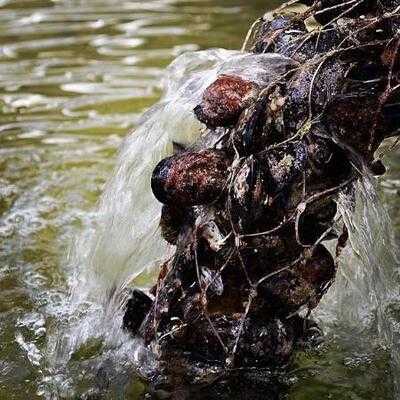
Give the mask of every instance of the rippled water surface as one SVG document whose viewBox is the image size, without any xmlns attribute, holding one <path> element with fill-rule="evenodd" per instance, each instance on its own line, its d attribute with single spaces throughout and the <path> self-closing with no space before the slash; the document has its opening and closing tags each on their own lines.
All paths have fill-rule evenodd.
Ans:
<svg viewBox="0 0 400 400">
<path fill-rule="evenodd" d="M 67 375 L 51 375 L 48 369 L 47 339 L 57 322 L 72 273 L 65 261 L 72 242 L 81 230 L 92 225 L 98 217 L 95 206 L 106 181 L 111 175 L 116 159 L 116 151 L 126 133 L 136 127 L 140 114 L 160 97 L 160 81 L 165 67 L 177 56 L 187 51 L 214 47 L 239 48 L 252 21 L 267 9 L 277 5 L 280 1 L 242 0 L 148 0 L 144 1 L 110 0 L 0 0 L 0 399 L 81 398 L 82 393 L 91 393 L 87 383 L 72 390 L 67 381 L 68 390 L 59 392 Z M 355 333 L 338 326 L 338 335 L 333 331 L 331 340 L 316 353 L 300 355 L 297 363 L 298 371 L 289 377 L 282 395 L 292 400 L 331 399 L 344 400 L 393 399 L 393 369 L 390 365 L 390 353 L 371 342 L 353 340 Z M 400 184 L 400 157 L 394 153 L 389 160 L 391 167 L 388 175 L 380 184 L 396 227 L 400 226 L 398 207 Z M 70 364 L 72 379 L 82 383 L 99 346 L 95 343 L 77 354 Z M 118 393 L 111 393 L 105 389 L 107 399 L 139 399 L 144 389 L 141 383 L 134 379 Z M 394 305 L 393 314 L 400 312 Z"/>
</svg>

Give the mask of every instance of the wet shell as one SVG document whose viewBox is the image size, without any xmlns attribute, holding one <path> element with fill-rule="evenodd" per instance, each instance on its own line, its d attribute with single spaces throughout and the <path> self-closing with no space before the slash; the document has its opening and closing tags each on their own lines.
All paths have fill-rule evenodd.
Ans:
<svg viewBox="0 0 400 400">
<path fill-rule="evenodd" d="M 164 239 L 169 243 L 175 245 L 177 241 L 182 228 L 183 227 L 190 223 L 193 218 L 193 214 L 190 208 L 175 207 L 164 205 L 162 209 L 160 221 L 160 225 L 161 233 Z"/>
<path fill-rule="evenodd" d="M 337 132 L 337 137 L 341 142 L 350 147 L 369 161 L 377 147 L 377 143 L 370 149 L 371 135 L 371 128 L 375 122 L 375 111 L 379 107 L 377 99 L 372 96 L 348 96 L 346 97 L 339 97 L 330 103 L 327 107 L 325 115 L 325 123 L 329 130 L 333 132 Z M 380 137 L 383 131 L 389 132 L 386 121 L 383 120 L 383 113 L 378 116 L 378 121 L 377 136 Z"/>
<path fill-rule="evenodd" d="M 229 162 L 224 152 L 216 150 L 204 150 L 197 152 L 187 152 L 164 159 L 158 164 L 153 172 L 151 184 L 154 195 L 161 202 L 165 204 L 177 206 L 192 206 L 205 204 L 209 204 L 218 198 L 224 190 L 229 173 L 228 172 Z"/>
<path fill-rule="evenodd" d="M 131 292 L 131 296 L 127 303 L 126 308 L 125 314 L 123 318 L 123 328 L 131 333 L 131 334 L 136 335 L 140 327 L 151 307 L 153 303 L 153 300 L 143 292 L 139 290 L 135 289 Z"/>
<path fill-rule="evenodd" d="M 359 2 L 354 4 L 343 1 L 343 2 L 336 0 L 323 0 L 316 3 L 319 9 L 313 16 L 320 24 L 325 25 L 330 23 L 334 21 L 342 16 L 354 18 L 373 11 L 376 7 L 377 1 L 375 0 L 367 0 Z M 316 4 L 315 0 L 301 0 L 301 3 L 305 4 L 310 6 Z"/>
<path fill-rule="evenodd" d="M 251 156 L 245 161 L 235 177 L 232 190 L 232 210 L 234 219 L 238 218 L 242 230 L 252 226 L 256 220 L 262 216 L 265 209 L 265 205 L 264 203 L 267 197 L 264 186 L 265 186 L 264 175 L 257 160 Z"/>
<path fill-rule="evenodd" d="M 289 144 L 280 149 L 271 151 L 267 156 L 267 163 L 269 167 L 269 172 L 273 183 L 277 192 L 288 188 L 297 180 L 301 177 L 308 157 L 306 146 L 301 142 L 293 145 Z"/>
<path fill-rule="evenodd" d="M 300 261 L 290 269 L 283 272 L 265 281 L 261 286 L 260 291 L 272 306 L 275 312 L 286 314 L 299 310 L 302 306 L 306 305 L 311 309 L 317 306 L 326 289 L 334 278 L 335 274 L 335 266 L 333 258 L 323 245 L 318 245 L 313 254 L 309 259 Z"/>
<path fill-rule="evenodd" d="M 222 75 L 205 90 L 201 104 L 195 107 L 194 111 L 198 119 L 210 128 L 221 127 L 225 127 L 233 125 L 237 122 L 241 113 L 257 96 L 259 92 L 259 88 L 257 84 L 243 79 L 236 76 Z"/>
<path fill-rule="evenodd" d="M 382 161 L 378 159 L 374 161 L 373 161 L 370 166 L 370 169 L 374 176 L 381 176 L 385 174 L 386 172 L 386 168 L 382 162 Z"/>
</svg>

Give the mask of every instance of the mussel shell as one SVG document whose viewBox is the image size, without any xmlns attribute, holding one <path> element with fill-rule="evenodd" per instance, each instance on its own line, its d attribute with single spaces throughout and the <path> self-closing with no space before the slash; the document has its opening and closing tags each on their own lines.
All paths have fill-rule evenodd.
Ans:
<svg viewBox="0 0 400 400">
<path fill-rule="evenodd" d="M 293 18 L 293 15 L 279 15 L 271 21 L 265 20 L 260 29 L 254 44 L 253 51 L 257 53 L 275 52 L 285 55 L 283 49 L 288 47 L 288 43 L 292 41 L 296 42 L 295 38 L 306 32 L 306 27 L 304 23 L 298 19 Z"/>
<path fill-rule="evenodd" d="M 152 299 L 143 292 L 137 289 L 134 289 L 131 294 L 131 296 L 127 303 L 125 313 L 123 317 L 123 328 L 131 333 L 131 334 L 136 335 L 147 314 L 150 310 L 153 303 Z"/>
<path fill-rule="evenodd" d="M 357 153 L 364 157 L 368 161 L 370 161 L 379 143 L 375 142 L 371 149 L 371 136 L 372 128 L 375 123 L 376 111 L 379 107 L 378 101 L 376 97 L 367 95 L 359 96 L 354 95 L 352 96 L 339 96 L 333 101 L 328 104 L 323 121 L 327 127 L 329 131 L 334 132 L 341 143 L 351 148 Z M 387 131 L 387 125 L 382 112 L 378 119 L 378 124 L 376 136 L 380 137 L 383 131 Z"/>
<path fill-rule="evenodd" d="M 255 221 L 261 217 L 266 207 L 265 203 L 267 194 L 265 190 L 266 182 L 264 174 L 259 162 L 251 156 L 243 164 L 236 175 L 232 189 L 232 211 L 233 217 L 239 224 L 242 229 L 245 229 L 253 225 Z"/>
<path fill-rule="evenodd" d="M 334 278 L 335 274 L 335 265 L 332 257 L 328 250 L 322 245 L 318 245 L 315 250 L 313 255 L 308 259 L 300 261 L 291 268 L 280 273 L 266 280 L 260 286 L 259 291 L 276 314 L 286 315 L 292 312 L 298 311 L 301 307 L 306 305 L 311 309 L 317 306 L 327 287 Z"/>
<path fill-rule="evenodd" d="M 267 162 L 268 164 L 270 177 L 276 192 L 284 189 L 288 190 L 293 183 L 301 178 L 308 158 L 307 146 L 303 142 L 299 142 L 294 144 L 289 144 L 280 148 L 280 149 L 273 150 L 267 154 Z"/>
<path fill-rule="evenodd" d="M 229 162 L 226 155 L 223 151 L 207 149 L 196 152 L 189 152 L 183 153 L 166 158 L 157 165 L 153 172 L 151 183 L 152 190 L 156 198 L 161 202 L 175 207 L 180 206 L 191 206 L 209 204 L 218 198 L 224 190 L 228 176 Z"/>
<path fill-rule="evenodd" d="M 182 228 L 193 220 L 193 213 L 191 208 L 186 208 L 176 207 L 165 205 L 162 208 L 160 222 L 160 227 L 163 238 L 169 243 L 175 245 L 177 241 Z"/>
<path fill-rule="evenodd" d="M 370 169 L 374 176 L 381 176 L 385 174 L 386 172 L 386 168 L 382 161 L 378 159 L 376 160 L 374 160 L 370 165 Z"/>
<path fill-rule="evenodd" d="M 349 4 L 344 1 L 342 6 L 338 0 L 323 0 L 319 2 L 319 10 L 313 14 L 314 18 L 321 24 L 324 25 L 328 24 L 341 17 L 347 17 L 354 18 L 375 10 L 377 2 L 376 0 L 365 0 L 358 3 L 360 4 Z M 303 3 L 310 5 L 311 1 L 302 0 Z"/>
<path fill-rule="evenodd" d="M 254 83 L 237 76 L 226 75 L 222 75 L 205 90 L 201 104 L 195 107 L 194 112 L 198 119 L 210 128 L 221 127 L 227 127 L 235 124 L 241 113 L 252 101 L 256 99 L 259 89 L 258 85 Z"/>
</svg>

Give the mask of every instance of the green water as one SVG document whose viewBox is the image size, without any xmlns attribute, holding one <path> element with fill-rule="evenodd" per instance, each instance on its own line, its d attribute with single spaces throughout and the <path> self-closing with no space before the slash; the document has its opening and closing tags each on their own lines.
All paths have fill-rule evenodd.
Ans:
<svg viewBox="0 0 400 400">
<path fill-rule="evenodd" d="M 106 181 L 112 173 L 118 147 L 126 134 L 134 128 L 141 113 L 158 99 L 163 69 L 178 55 L 186 51 L 214 47 L 239 48 L 251 22 L 281 1 L 241 0 L 118 0 L 0 0 L 0 399 L 56 399 L 60 397 L 43 383 L 46 363 L 46 339 L 67 289 L 70 276 L 65 260 L 73 238 L 84 228 L 92 225 L 96 218 L 95 206 Z M 290 376 L 282 397 L 293 400 L 326 399 L 356 400 L 367 399 L 392 399 L 392 376 L 386 352 L 382 350 L 365 352 L 365 345 L 360 351 L 353 341 L 332 340 L 315 353 L 300 355 L 296 365 L 301 371 Z M 383 184 L 394 222 L 399 227 L 398 198 L 400 187 L 400 157 L 395 154 L 390 159 L 391 169 Z M 106 398 L 136 399 L 144 389 L 135 379 L 119 396 L 108 394 Z M 74 361 L 75 375 L 84 374 L 85 363 L 92 355 L 92 351 L 82 351 Z M 77 388 L 76 399 L 81 391 Z"/>
</svg>

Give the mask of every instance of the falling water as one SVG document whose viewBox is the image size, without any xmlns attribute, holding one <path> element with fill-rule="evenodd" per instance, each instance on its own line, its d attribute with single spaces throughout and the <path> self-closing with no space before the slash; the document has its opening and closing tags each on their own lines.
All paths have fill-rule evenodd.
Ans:
<svg viewBox="0 0 400 400">
<path fill-rule="evenodd" d="M 400 369 L 400 295 L 399 256 L 394 236 L 394 232 L 388 212 L 377 190 L 377 181 L 364 170 L 364 178 L 356 182 L 354 189 L 354 195 L 346 193 L 341 193 L 338 200 L 338 209 L 349 232 L 349 241 L 340 258 L 337 276 L 334 284 L 322 301 L 315 315 L 324 327 L 325 331 L 340 337 L 340 340 L 354 343 L 359 342 L 370 351 L 375 345 L 391 352 L 392 372 L 396 387 L 395 393 L 400 394 L 400 383 L 399 379 Z"/>
</svg>

